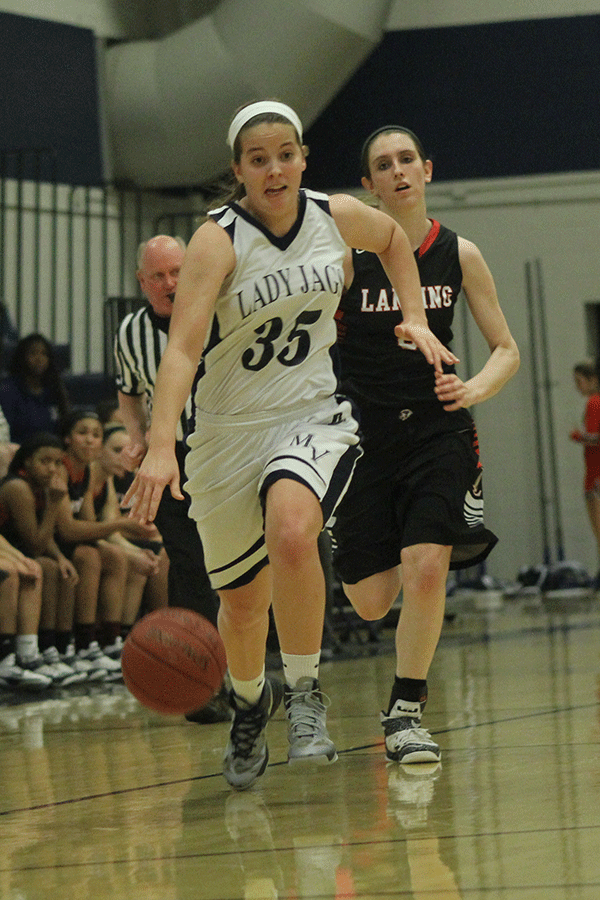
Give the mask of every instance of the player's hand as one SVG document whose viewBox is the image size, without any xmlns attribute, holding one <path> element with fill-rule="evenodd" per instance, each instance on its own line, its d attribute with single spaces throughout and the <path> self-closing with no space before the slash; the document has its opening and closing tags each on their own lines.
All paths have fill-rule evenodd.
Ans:
<svg viewBox="0 0 600 900">
<path fill-rule="evenodd" d="M 18 572 L 21 577 L 25 577 L 32 580 L 37 581 L 42 579 L 42 570 L 40 564 L 33 559 L 19 553 L 15 558 L 16 567 Z"/>
<path fill-rule="evenodd" d="M 153 526 L 145 521 L 137 520 L 129 516 L 123 516 L 118 525 L 118 531 L 125 537 L 132 541 L 139 540 L 150 540 L 150 536 L 152 532 Z"/>
<path fill-rule="evenodd" d="M 173 498 L 181 500 L 185 499 L 180 489 L 179 468 L 175 454 L 174 449 L 155 450 L 151 448 L 147 454 L 122 502 L 121 506 L 130 508 L 129 517 L 143 523 L 153 522 L 165 487 L 169 485 Z"/>
<path fill-rule="evenodd" d="M 573 430 L 570 434 L 570 439 L 574 441 L 579 443 L 583 442 L 583 435 L 581 431 L 577 429 Z"/>
<path fill-rule="evenodd" d="M 452 365 L 458 363 L 459 359 L 446 347 L 438 340 L 428 326 L 421 323 L 413 323 L 409 320 L 405 320 L 395 327 L 394 331 L 399 343 L 410 342 L 423 353 L 426 359 L 434 368 L 436 372 L 443 373 L 443 363 Z"/>
<path fill-rule="evenodd" d="M 79 580 L 79 576 L 77 571 L 71 562 L 66 557 L 62 556 L 57 560 L 60 573 L 63 579 L 74 586 L 78 584 Z"/>
<path fill-rule="evenodd" d="M 46 490 L 48 500 L 53 503 L 58 503 L 68 494 L 68 486 L 66 472 L 60 471 L 53 474 Z"/>
<path fill-rule="evenodd" d="M 435 385 L 434 389 L 437 396 L 446 411 L 454 411 L 459 409 L 468 407 L 471 403 L 467 386 L 455 373 L 440 373 L 436 371 L 435 378 Z"/>
<path fill-rule="evenodd" d="M 147 451 L 147 446 L 143 443 L 129 441 L 123 448 L 121 455 L 123 463 L 128 471 L 134 471 L 138 468 L 145 456 Z"/>
</svg>

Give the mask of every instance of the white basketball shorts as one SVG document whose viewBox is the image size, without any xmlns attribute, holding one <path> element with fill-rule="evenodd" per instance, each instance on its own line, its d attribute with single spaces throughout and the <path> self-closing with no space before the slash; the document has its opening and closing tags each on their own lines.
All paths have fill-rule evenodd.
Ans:
<svg viewBox="0 0 600 900">
<path fill-rule="evenodd" d="M 291 478 L 308 486 L 320 500 L 325 526 L 347 488 L 357 459 L 361 454 L 357 423 L 353 416 L 351 403 L 344 398 L 332 397 L 314 406 L 283 416 L 266 415 L 249 418 L 211 416 L 197 410 L 195 433 L 187 440 L 190 448 L 186 459 L 187 491 L 191 498 L 190 515 L 195 519 L 203 545 L 207 571 L 214 589 L 233 588 L 250 582 L 268 561 L 264 537 L 264 507 L 269 486 L 280 478 Z"/>
</svg>

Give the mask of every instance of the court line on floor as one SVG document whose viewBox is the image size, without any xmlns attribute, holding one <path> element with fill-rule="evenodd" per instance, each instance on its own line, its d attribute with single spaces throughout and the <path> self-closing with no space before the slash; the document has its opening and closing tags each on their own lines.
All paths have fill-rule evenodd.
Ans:
<svg viewBox="0 0 600 900">
<path fill-rule="evenodd" d="M 56 808 L 67 805 L 135 793 L 216 778 L 222 778 L 222 771 L 215 773 L 202 774 L 181 779 L 175 779 L 144 785 L 125 788 L 65 799 L 0 811 L 0 819 L 25 812 L 31 812 L 46 809 Z M 501 719 L 495 719 L 429 731 L 434 735 L 454 733 L 470 729 L 475 729 L 500 725 L 507 723 L 562 713 L 594 709 L 598 708 L 598 703 L 588 703 L 563 707 L 534 711 Z M 345 756 L 362 751 L 374 749 L 383 746 L 383 739 L 376 742 L 338 750 L 338 756 Z M 268 768 L 275 768 L 289 765 L 287 759 L 269 764 Z"/>
<path fill-rule="evenodd" d="M 438 835 L 438 840 L 469 841 L 486 837 L 490 838 L 512 836 L 551 835 L 585 831 L 590 832 L 600 829 L 600 825 L 591 824 L 545 828 L 519 829 L 511 831 L 474 831 L 455 834 Z M 0 866 L 0 872 L 21 873 L 98 867 L 98 860 L 79 860 L 66 863 L 50 863 L 38 865 L 24 865 L 17 868 Z M 266 853 L 264 848 L 253 848 L 243 849 L 235 846 L 230 849 L 205 852 L 198 851 L 178 853 L 175 858 L 179 862 L 188 860 L 223 858 L 233 856 L 260 854 Z M 383 843 L 392 844 L 405 843 L 407 839 L 395 838 L 387 834 L 382 839 L 356 840 L 344 841 L 345 846 L 352 849 L 377 846 Z M 105 866 L 131 865 L 132 859 L 128 857 L 104 860 L 100 864 Z M 144 863 L 165 861 L 174 858 L 169 855 L 142 857 L 138 862 Z M 285 846 L 268 848 L 268 852 L 279 854 L 295 852 L 294 844 Z M 556 885 L 533 885 L 528 887 L 532 890 L 548 889 L 556 886 L 560 888 L 575 886 L 571 884 L 558 884 Z M 485 887 L 486 891 L 510 890 L 519 889 L 512 885 L 503 886 Z M 418 836 L 408 834 L 408 838 L 414 841 L 429 839 L 429 835 Z M 461 888 L 461 894 L 476 891 L 481 892 L 481 887 L 475 888 Z M 583 887 L 596 886 L 600 881 L 581 882 Z M 312 845 L 303 845 L 304 849 L 319 848 L 322 844 L 316 843 Z M 413 898 L 414 894 L 412 889 L 406 896 Z M 395 893 L 393 897 L 405 895 Z M 378 897 L 387 895 L 378 893 Z"/>
</svg>

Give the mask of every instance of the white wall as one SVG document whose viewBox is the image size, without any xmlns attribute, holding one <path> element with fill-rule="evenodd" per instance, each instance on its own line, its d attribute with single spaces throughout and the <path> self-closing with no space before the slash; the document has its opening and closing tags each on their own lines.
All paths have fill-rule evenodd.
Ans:
<svg viewBox="0 0 600 900">
<path fill-rule="evenodd" d="M 537 467 L 538 457 L 534 425 L 533 382 L 525 268 L 526 262 L 540 260 L 546 308 L 553 419 L 566 558 L 581 560 L 594 575 L 598 565 L 582 495 L 583 455 L 581 447 L 568 440 L 569 431 L 581 421 L 585 401 L 574 391 L 572 364 L 597 351 L 586 331 L 585 302 L 600 302 L 600 260 L 597 249 L 600 220 L 600 173 L 466 184 L 430 185 L 429 212 L 479 246 L 495 277 L 501 304 L 522 355 L 521 370 L 500 394 L 473 410 L 477 421 L 484 466 L 484 489 L 488 522 L 501 536 L 501 543 L 489 560 L 489 572 L 513 578 L 521 567 L 541 561 L 543 550 L 540 523 L 540 491 Z M 474 325 L 469 330 L 474 365 L 481 367 L 488 351 Z M 551 547 L 556 547 L 556 531 L 551 504 L 549 510 Z M 466 350 L 459 334 L 456 346 L 459 357 Z M 547 453 L 544 464 L 548 472 Z"/>
<path fill-rule="evenodd" d="M 47 0 L 0 0 L 0 10 L 90 28 L 100 37 L 113 38 L 134 38 L 144 35 L 161 24 L 166 29 L 189 20 L 192 14 L 203 15 L 219 4 L 215 0 L 160 0 L 160 4 L 154 0 Z M 598 0 L 539 0 L 535 4 L 530 0 L 439 0 L 423 3 L 423 0 L 395 0 L 390 5 L 387 26 L 388 30 L 411 29 L 476 23 L 599 13 L 600 7 Z M 344 6 L 342 0 L 330 0 L 333 13 Z M 161 9 L 159 16 L 155 8 L 160 5 Z M 261 0 L 252 0 L 257 6 Z M 240 5 L 248 0 L 239 0 Z"/>
<path fill-rule="evenodd" d="M 387 24 L 387 30 L 402 30 L 472 24 L 486 22 L 495 22 L 589 14 L 600 13 L 600 2 L 596 0 L 538 0 L 534 3 L 530 0 L 440 0 L 424 3 L 420 0 L 394 0 L 391 6 Z"/>
</svg>

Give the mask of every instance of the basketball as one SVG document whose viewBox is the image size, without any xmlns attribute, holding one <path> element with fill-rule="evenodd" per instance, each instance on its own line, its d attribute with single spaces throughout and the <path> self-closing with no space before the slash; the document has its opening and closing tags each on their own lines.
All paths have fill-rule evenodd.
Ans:
<svg viewBox="0 0 600 900">
<path fill-rule="evenodd" d="M 201 709 L 209 702 L 222 685 L 227 665 L 224 645 L 216 628 L 206 619 L 197 613 L 183 608 L 167 607 L 147 614 L 135 624 L 124 642 L 121 660 L 124 682 L 131 694 L 143 705 L 164 715 L 180 715 Z"/>
</svg>

